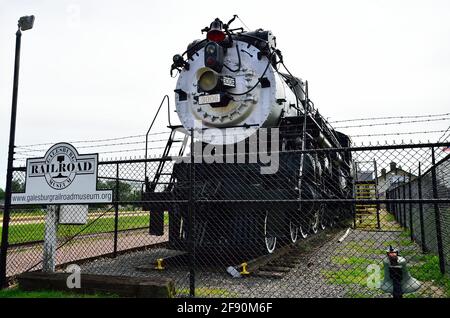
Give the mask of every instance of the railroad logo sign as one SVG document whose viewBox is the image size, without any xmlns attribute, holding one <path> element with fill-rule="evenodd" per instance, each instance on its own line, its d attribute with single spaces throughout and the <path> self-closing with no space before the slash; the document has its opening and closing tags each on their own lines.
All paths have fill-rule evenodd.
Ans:
<svg viewBox="0 0 450 318">
<path fill-rule="evenodd" d="M 27 159 L 25 189 L 25 193 L 14 193 L 12 196 L 12 204 L 55 204 L 108 203 L 112 202 L 112 190 L 96 190 L 97 178 L 98 154 L 92 154 L 80 155 L 76 149 L 71 145 L 67 143 L 59 143 L 52 146 L 45 154 L 42 158 Z"/>
<path fill-rule="evenodd" d="M 69 144 L 63 144 L 56 144 L 48 150 L 42 161 L 36 160 L 30 160 L 30 168 L 28 172 L 30 178 L 40 177 L 44 176 L 47 183 L 51 188 L 59 190 L 67 188 L 75 179 L 77 175 L 88 174 L 94 174 L 95 172 L 94 166 L 97 161 L 91 156 L 80 156 L 74 147 Z"/>
</svg>

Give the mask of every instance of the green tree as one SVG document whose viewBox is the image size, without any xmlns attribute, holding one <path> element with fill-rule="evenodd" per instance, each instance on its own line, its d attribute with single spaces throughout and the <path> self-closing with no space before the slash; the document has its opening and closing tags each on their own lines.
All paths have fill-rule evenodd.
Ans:
<svg viewBox="0 0 450 318">
<path fill-rule="evenodd" d="M 13 180 L 12 183 L 12 191 L 13 193 L 17 193 L 24 192 L 25 190 L 25 183 L 21 181 L 17 180 Z"/>
<path fill-rule="evenodd" d="M 118 183 L 118 187 L 119 199 L 121 201 L 130 201 L 128 202 L 140 201 L 140 189 L 138 190 L 136 185 L 134 185 L 128 182 L 119 181 Z M 100 181 L 100 179 L 97 183 L 97 188 L 100 189 L 110 189 L 114 191 L 114 195 L 115 197 L 116 185 L 116 180 Z"/>
<path fill-rule="evenodd" d="M 5 193 L 3 189 L 1 187 L 0 190 L 0 200 L 4 200 L 5 198 Z"/>
</svg>

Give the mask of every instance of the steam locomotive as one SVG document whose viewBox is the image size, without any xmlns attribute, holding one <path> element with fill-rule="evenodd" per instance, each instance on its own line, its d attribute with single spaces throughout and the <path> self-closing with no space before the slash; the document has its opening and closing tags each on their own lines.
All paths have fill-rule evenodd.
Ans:
<svg viewBox="0 0 450 318">
<path fill-rule="evenodd" d="M 175 163 L 166 186 L 161 190 L 157 190 L 164 168 L 160 166 L 152 177 L 146 179 L 143 201 L 150 212 L 150 235 L 164 235 L 164 211 L 169 213 L 169 246 L 178 250 L 187 250 L 194 241 L 197 252 L 240 250 L 250 254 L 272 253 L 277 247 L 295 242 L 346 217 L 349 207 L 332 205 L 321 199 L 343 199 L 352 197 L 351 154 L 344 151 L 320 151 L 332 148 L 345 148 L 351 146 L 349 137 L 333 129 L 317 110 L 308 95 L 308 83 L 292 75 L 284 64 L 283 55 L 276 45 L 276 38 L 271 32 L 260 29 L 250 32 L 229 26 L 236 20 L 236 15 L 226 24 L 217 18 L 202 31 L 207 37 L 190 43 L 185 52 L 174 56 L 171 71 L 179 73 L 175 91 L 176 97 L 176 112 L 187 136 L 193 134 L 195 158 L 194 162 L 183 161 Z M 270 170 L 267 163 L 253 159 L 260 154 L 261 147 L 267 153 L 276 154 L 276 168 Z M 188 202 L 193 196 L 197 202 L 193 216 Z M 174 130 L 181 127 L 171 126 Z"/>
</svg>

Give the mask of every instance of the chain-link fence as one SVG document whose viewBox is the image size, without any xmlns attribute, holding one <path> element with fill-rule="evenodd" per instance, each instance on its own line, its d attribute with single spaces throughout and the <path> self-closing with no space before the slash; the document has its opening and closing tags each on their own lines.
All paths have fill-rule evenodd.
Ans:
<svg viewBox="0 0 450 318">
<path fill-rule="evenodd" d="M 20 273 L 51 268 L 62 270 L 71 263 L 80 265 L 83 273 L 140 277 L 169 278 L 174 281 L 178 297 L 188 296 L 207 297 L 389 297 L 397 281 L 384 267 L 388 249 L 392 246 L 390 265 L 402 267 L 404 258 L 408 267 L 399 282 L 409 297 L 450 297 L 450 280 L 444 272 L 450 265 L 449 157 L 447 144 L 392 145 L 334 149 L 304 150 L 273 152 L 263 160 L 252 161 L 251 154 L 226 156 L 217 149 L 199 147 L 201 154 L 196 151 L 196 144 L 192 139 L 191 150 L 185 157 L 166 156 L 162 158 L 104 161 L 98 167 L 98 189 L 113 189 L 113 204 L 42 206 L 14 206 L 11 213 L 7 259 L 7 276 L 12 280 Z M 14 168 L 13 192 L 24 191 L 25 168 Z M 65 217 L 75 215 L 80 218 L 79 224 L 65 224 Z"/>
</svg>

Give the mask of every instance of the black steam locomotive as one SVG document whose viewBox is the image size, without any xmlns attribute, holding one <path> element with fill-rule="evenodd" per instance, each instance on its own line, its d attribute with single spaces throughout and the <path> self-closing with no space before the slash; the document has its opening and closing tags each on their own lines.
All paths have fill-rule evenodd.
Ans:
<svg viewBox="0 0 450 318">
<path fill-rule="evenodd" d="M 157 187 L 163 178 L 165 161 L 161 162 L 155 174 L 147 179 L 143 196 L 144 208 L 150 210 L 150 235 L 164 235 L 164 213 L 169 213 L 169 244 L 172 249 L 187 250 L 191 242 L 197 251 L 242 251 L 248 254 L 272 253 L 278 246 L 292 243 L 349 216 L 350 207 L 326 203 L 334 199 L 352 198 L 351 153 L 344 151 L 327 151 L 327 149 L 343 149 L 350 146 L 349 137 L 333 129 L 315 108 L 308 96 L 308 83 L 290 74 L 285 66 L 282 53 L 276 46 L 276 38 L 271 32 L 260 29 L 247 33 L 241 28 L 231 29 L 235 17 L 225 24 L 217 18 L 201 32 L 206 32 L 206 38 L 192 42 L 183 54 L 174 56 L 171 72 L 179 72 L 176 88 L 176 111 L 182 126 L 170 126 L 174 131 L 181 128 L 186 134 L 185 143 L 192 139 L 193 150 L 181 160 L 173 165 L 165 187 Z M 171 134 L 168 148 L 173 142 Z M 195 200 L 195 211 L 191 208 Z"/>
</svg>

